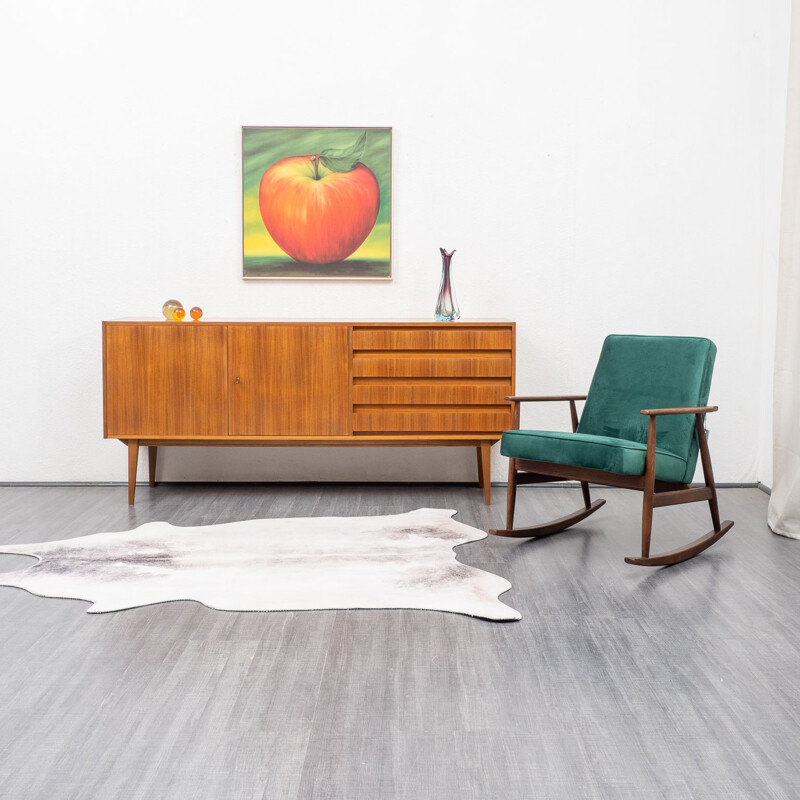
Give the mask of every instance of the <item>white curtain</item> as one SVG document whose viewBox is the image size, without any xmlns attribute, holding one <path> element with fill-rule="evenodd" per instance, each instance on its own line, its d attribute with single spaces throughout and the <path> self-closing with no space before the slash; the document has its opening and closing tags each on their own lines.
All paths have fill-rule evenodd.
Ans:
<svg viewBox="0 0 800 800">
<path fill-rule="evenodd" d="M 773 416 L 773 484 L 768 513 L 768 525 L 777 534 L 800 539 L 800 9 L 796 0 L 793 5 L 788 89 L 787 120 L 781 213 Z"/>
</svg>

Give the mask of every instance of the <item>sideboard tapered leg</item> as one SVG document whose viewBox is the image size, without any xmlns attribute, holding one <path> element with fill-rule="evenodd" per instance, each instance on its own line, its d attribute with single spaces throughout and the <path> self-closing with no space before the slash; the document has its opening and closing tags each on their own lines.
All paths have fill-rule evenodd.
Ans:
<svg viewBox="0 0 800 800">
<path fill-rule="evenodd" d="M 481 473 L 484 491 L 485 502 L 486 506 L 491 504 L 491 451 L 492 441 L 482 441 L 480 446 L 481 462 Z"/>
<path fill-rule="evenodd" d="M 128 440 L 128 504 L 133 506 L 135 495 L 136 481 L 138 461 L 139 440 Z"/>
<path fill-rule="evenodd" d="M 477 460 L 477 464 L 478 484 L 479 488 L 484 488 L 484 479 L 482 457 L 481 447 L 477 445 L 476 450 Z"/>
<path fill-rule="evenodd" d="M 154 487 L 156 484 L 156 474 L 157 452 L 158 448 L 155 446 L 149 446 L 148 449 L 149 482 L 149 487 Z"/>
</svg>

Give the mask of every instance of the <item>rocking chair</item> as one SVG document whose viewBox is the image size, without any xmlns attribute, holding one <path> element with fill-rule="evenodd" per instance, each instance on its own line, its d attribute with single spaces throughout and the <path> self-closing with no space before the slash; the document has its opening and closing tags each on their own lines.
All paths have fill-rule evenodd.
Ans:
<svg viewBox="0 0 800 800">
<path fill-rule="evenodd" d="M 509 458 L 506 530 L 489 530 L 492 535 L 526 538 L 555 534 L 590 516 L 606 502 L 602 499 L 591 502 L 589 483 L 643 491 L 642 557 L 626 557 L 626 563 L 647 566 L 671 565 L 692 558 L 719 540 L 735 524 L 728 520 L 720 522 L 717 497 L 704 423 L 705 414 L 717 411 L 717 406 L 706 406 L 716 352 L 714 343 L 704 338 L 614 335 L 606 337 L 588 395 L 542 396 L 517 396 L 505 398 L 513 403 L 513 429 L 502 433 L 501 453 Z M 576 479 L 581 485 L 584 507 L 560 519 L 531 527 L 513 529 L 517 485 Z M 650 556 L 653 508 L 708 500 L 714 529 L 684 547 Z M 521 402 L 564 401 L 569 402 L 573 433 L 519 429 Z M 690 487 L 699 453 L 703 470 L 705 487 Z M 579 422 L 576 406 L 578 400 L 587 401 Z"/>
</svg>

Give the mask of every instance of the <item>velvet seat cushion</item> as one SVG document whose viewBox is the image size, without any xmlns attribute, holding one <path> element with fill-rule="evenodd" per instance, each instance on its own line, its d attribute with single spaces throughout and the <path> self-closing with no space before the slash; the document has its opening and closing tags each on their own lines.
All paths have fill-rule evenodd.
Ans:
<svg viewBox="0 0 800 800">
<path fill-rule="evenodd" d="M 513 458 L 554 463 L 558 464 L 602 470 L 622 475 L 643 475 L 645 467 L 646 444 L 635 441 L 591 434 L 528 430 L 512 430 L 502 433 L 501 454 Z M 687 467 L 686 459 L 657 446 L 655 478 L 659 480 L 670 482 L 683 482 Z"/>
</svg>

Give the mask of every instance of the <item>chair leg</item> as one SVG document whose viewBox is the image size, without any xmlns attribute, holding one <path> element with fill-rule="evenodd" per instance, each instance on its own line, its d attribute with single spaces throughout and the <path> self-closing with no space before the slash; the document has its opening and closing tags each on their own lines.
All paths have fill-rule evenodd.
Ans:
<svg viewBox="0 0 800 800">
<path fill-rule="evenodd" d="M 589 489 L 589 484 L 586 482 L 581 482 L 580 484 L 584 501 L 584 505 L 587 509 L 591 507 L 591 501 Z"/>
<path fill-rule="evenodd" d="M 654 493 L 653 482 L 646 482 L 643 497 L 642 522 L 642 559 L 649 559 L 652 533 L 653 511 L 653 495 Z"/>
<path fill-rule="evenodd" d="M 655 483 L 656 449 L 656 416 L 649 416 L 649 422 L 647 448 L 645 463 L 642 520 L 642 559 L 649 558 L 651 539 L 653 511 L 653 499 Z"/>
<path fill-rule="evenodd" d="M 578 430 L 579 420 L 574 399 L 569 401 L 573 434 Z M 584 507 L 587 509 L 591 507 L 591 500 L 588 482 L 580 482 L 581 489 L 584 501 Z"/>
<path fill-rule="evenodd" d="M 507 499 L 506 519 L 507 529 L 512 529 L 514 517 L 517 485 L 517 472 L 515 459 L 511 458 L 509 460 Z"/>
<path fill-rule="evenodd" d="M 720 522 L 716 490 L 708 447 L 701 415 L 696 414 L 696 424 L 700 453 L 706 487 L 711 491 L 708 500 L 712 520 L 713 530 L 685 546 L 653 556 L 649 556 L 650 542 L 650 533 L 652 526 L 653 495 L 646 490 L 643 513 L 642 558 L 625 558 L 626 563 L 644 566 L 666 566 L 679 563 L 694 557 L 715 543 L 733 527 L 734 522 L 729 520 Z"/>
<path fill-rule="evenodd" d="M 482 441 L 480 448 L 482 467 L 481 465 L 482 484 L 484 491 L 484 498 L 486 506 L 491 504 L 491 451 L 492 441 Z"/>
<path fill-rule="evenodd" d="M 646 492 L 643 500 L 642 523 L 642 559 L 649 559 L 652 532 L 653 510 L 652 492 L 649 496 Z"/>
<path fill-rule="evenodd" d="M 696 429 L 697 429 L 701 463 L 703 469 L 705 486 L 711 490 L 711 496 L 708 501 L 714 531 L 719 531 L 721 526 L 715 482 L 705 430 L 700 415 L 696 416 Z"/>
</svg>

